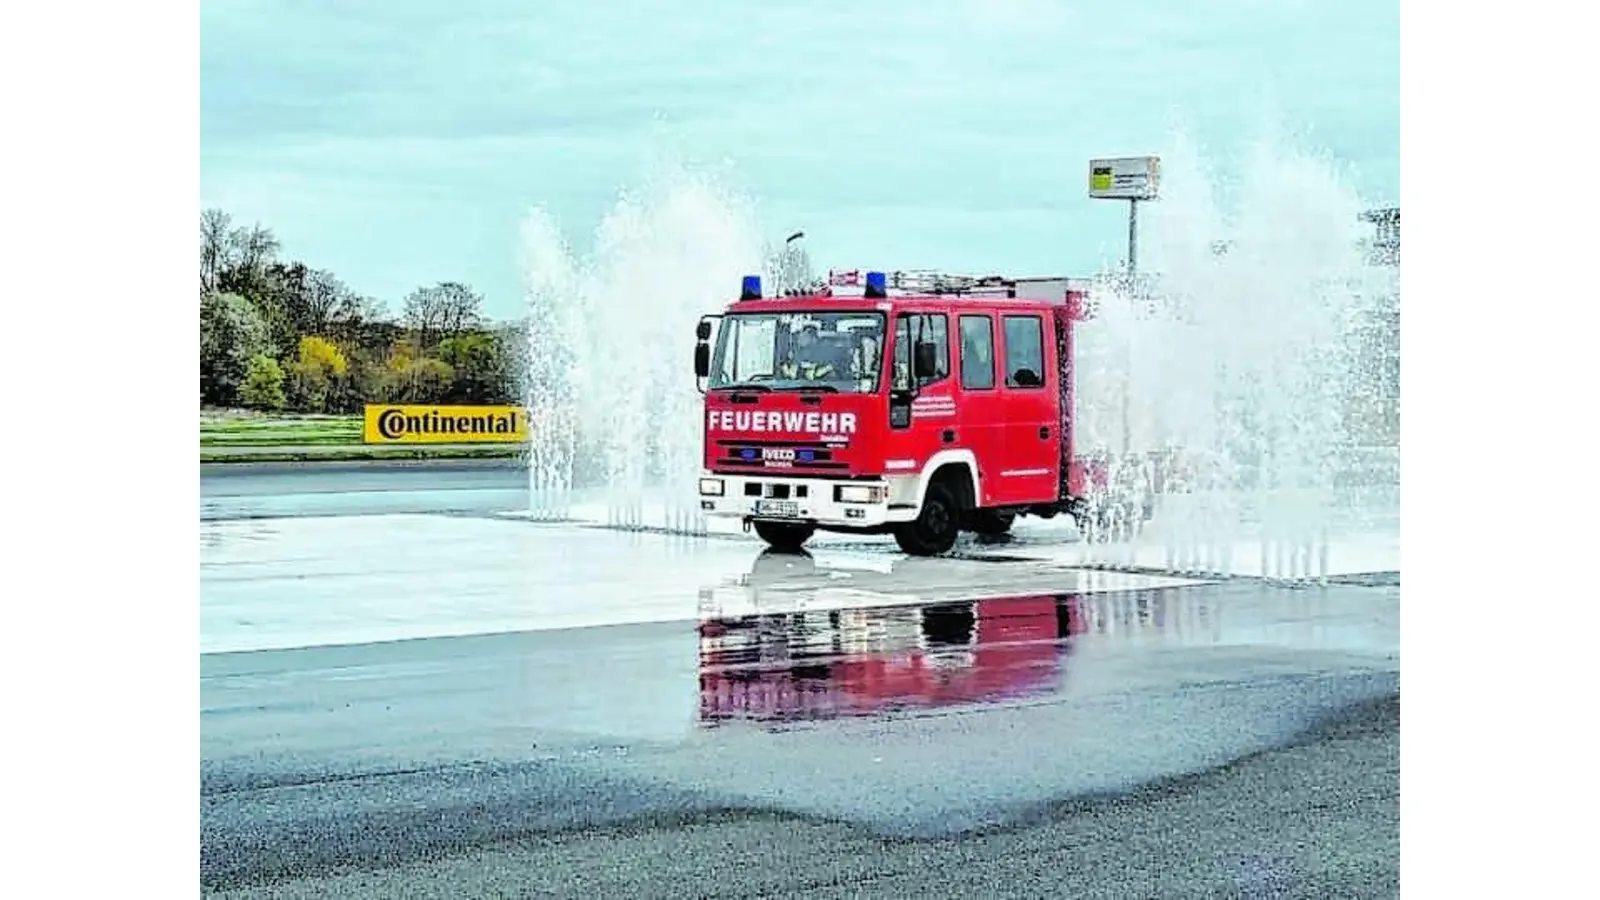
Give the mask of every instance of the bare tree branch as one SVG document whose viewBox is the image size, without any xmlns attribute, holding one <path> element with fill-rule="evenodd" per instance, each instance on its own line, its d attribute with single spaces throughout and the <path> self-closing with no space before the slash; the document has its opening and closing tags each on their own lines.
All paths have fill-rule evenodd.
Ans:
<svg viewBox="0 0 1600 900">
<path fill-rule="evenodd" d="M 402 320 L 405 325 L 417 332 L 422 348 L 431 348 L 440 340 L 480 326 L 482 320 L 481 309 L 482 297 L 464 284 L 453 282 L 442 282 L 436 285 L 414 290 L 403 301 Z"/>
<path fill-rule="evenodd" d="M 218 277 L 228 263 L 229 240 L 231 217 L 220 209 L 211 208 L 202 211 L 200 223 L 200 283 L 202 294 L 208 294 L 218 289 Z"/>
</svg>

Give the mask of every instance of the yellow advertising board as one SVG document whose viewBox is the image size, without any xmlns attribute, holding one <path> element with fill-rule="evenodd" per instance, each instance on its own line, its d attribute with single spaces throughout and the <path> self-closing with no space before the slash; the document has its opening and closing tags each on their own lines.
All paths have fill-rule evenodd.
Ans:
<svg viewBox="0 0 1600 900">
<path fill-rule="evenodd" d="M 528 441 L 529 425 L 526 408 L 518 406 L 369 405 L 364 407 L 363 442 L 369 444 L 518 443 Z"/>
</svg>

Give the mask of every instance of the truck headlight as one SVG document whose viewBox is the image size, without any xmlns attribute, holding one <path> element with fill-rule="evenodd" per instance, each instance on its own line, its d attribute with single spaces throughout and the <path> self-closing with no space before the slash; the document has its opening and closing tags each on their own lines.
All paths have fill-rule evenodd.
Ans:
<svg viewBox="0 0 1600 900">
<path fill-rule="evenodd" d="M 721 497 L 724 493 L 724 483 L 722 479 L 706 478 L 699 479 L 699 493 L 703 496 L 716 496 Z"/>
<path fill-rule="evenodd" d="M 885 496 L 886 487 L 879 485 L 840 485 L 835 487 L 835 501 L 842 503 L 857 503 L 868 504 L 881 502 Z"/>
</svg>

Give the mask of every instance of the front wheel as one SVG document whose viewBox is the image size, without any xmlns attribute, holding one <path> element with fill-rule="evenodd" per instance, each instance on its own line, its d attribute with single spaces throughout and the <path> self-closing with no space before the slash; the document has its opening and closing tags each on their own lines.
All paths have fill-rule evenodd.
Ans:
<svg viewBox="0 0 1600 900">
<path fill-rule="evenodd" d="M 935 483 L 929 486 L 918 516 L 915 520 L 898 525 L 894 530 L 894 537 L 901 550 L 913 556 L 936 556 L 948 552 L 954 545 L 959 534 L 959 510 L 953 493 L 945 484 Z"/>
<path fill-rule="evenodd" d="M 791 523 L 756 520 L 752 524 L 757 535 L 775 550 L 786 552 L 799 551 L 816 530 L 814 525 L 799 523 Z"/>
</svg>

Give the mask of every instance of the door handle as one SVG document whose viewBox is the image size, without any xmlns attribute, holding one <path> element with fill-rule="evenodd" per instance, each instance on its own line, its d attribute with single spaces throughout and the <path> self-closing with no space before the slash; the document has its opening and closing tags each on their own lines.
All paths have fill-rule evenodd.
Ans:
<svg viewBox="0 0 1600 900">
<path fill-rule="evenodd" d="M 1039 432 L 1039 436 L 1041 440 L 1047 440 L 1050 435 L 1050 428 L 1046 426 L 1044 427 L 1040 427 Z"/>
<path fill-rule="evenodd" d="M 944 443 L 953 443 L 956 438 L 956 434 L 954 430 L 946 429 L 941 434 L 941 438 Z"/>
</svg>

